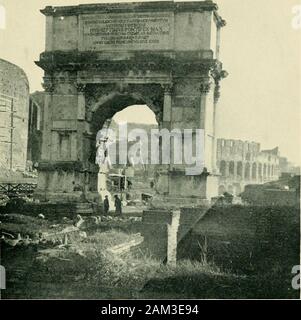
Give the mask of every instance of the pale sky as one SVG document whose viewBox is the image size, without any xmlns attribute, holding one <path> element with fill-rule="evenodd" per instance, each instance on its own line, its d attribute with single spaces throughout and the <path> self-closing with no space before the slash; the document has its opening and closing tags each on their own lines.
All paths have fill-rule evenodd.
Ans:
<svg viewBox="0 0 301 320">
<path fill-rule="evenodd" d="M 301 54 L 300 46 L 301 30 L 292 29 L 293 7 L 301 4 L 299 0 L 217 0 L 219 7 L 219 13 L 227 22 L 227 26 L 222 30 L 221 41 L 221 60 L 229 74 L 228 78 L 222 82 L 218 116 L 218 136 L 228 138 L 247 140 L 260 142 L 263 149 L 279 146 L 281 154 L 296 163 L 301 164 L 300 131 L 300 122 L 301 118 L 300 109 L 301 99 L 300 94 Z M 42 72 L 32 61 L 39 59 L 39 54 L 44 51 L 45 41 L 45 17 L 38 11 L 48 5 L 74 5 L 75 4 L 109 2 L 98 0 L 0 0 L 0 4 L 6 9 L 6 24 L 0 23 L 0 57 L 18 65 L 27 73 L 30 83 L 31 92 L 41 90 Z M 128 121 L 135 122 L 131 117 Z M 144 118 L 141 112 L 139 117 Z M 133 113 L 135 118 L 137 114 Z"/>
<path fill-rule="evenodd" d="M 113 118 L 117 123 L 127 122 L 134 123 L 140 123 L 157 124 L 156 118 L 154 112 L 146 105 L 132 105 L 115 114 Z M 141 115 L 143 112 L 143 118 Z"/>
</svg>

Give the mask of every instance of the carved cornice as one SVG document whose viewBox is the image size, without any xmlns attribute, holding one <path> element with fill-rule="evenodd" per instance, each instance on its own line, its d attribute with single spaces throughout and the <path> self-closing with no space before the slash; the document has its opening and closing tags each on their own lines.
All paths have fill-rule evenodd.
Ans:
<svg viewBox="0 0 301 320">
<path fill-rule="evenodd" d="M 83 163 L 78 161 L 58 161 L 52 162 L 44 161 L 40 161 L 39 163 L 38 170 L 41 171 L 63 171 L 70 172 L 77 171 L 81 172 L 85 170 L 84 167 Z"/>
<path fill-rule="evenodd" d="M 139 12 L 158 12 L 171 11 L 178 12 L 193 11 L 191 12 L 200 11 L 216 11 L 218 8 L 216 4 L 211 1 L 197 1 L 185 2 L 163 1 L 153 3 L 151 2 L 118 3 L 113 3 L 95 4 L 72 6 L 68 6 L 56 7 L 48 6 L 40 12 L 47 16 L 66 16 L 82 14 L 97 13 L 116 13 Z"/>
<path fill-rule="evenodd" d="M 121 94 L 127 94 L 127 93 L 129 89 L 129 84 L 127 83 L 119 82 L 120 83 L 116 83 L 115 87 L 117 92 L 118 91 Z"/>
<path fill-rule="evenodd" d="M 133 71 L 138 72 L 142 75 L 146 75 L 150 72 L 171 73 L 177 76 L 185 76 L 189 74 L 205 74 L 213 70 L 218 69 L 220 64 L 217 60 L 209 58 L 201 58 L 200 52 L 191 52 L 184 55 L 180 52 L 152 53 L 143 52 L 137 53 L 132 53 L 132 57 L 123 60 L 105 59 L 101 57 L 95 52 L 87 52 L 69 51 L 67 52 L 56 51 L 52 52 L 45 52 L 40 56 L 40 60 L 35 63 L 49 73 L 66 71 L 73 72 L 84 70 L 90 71 L 109 72 L 118 73 L 127 76 Z"/>
</svg>

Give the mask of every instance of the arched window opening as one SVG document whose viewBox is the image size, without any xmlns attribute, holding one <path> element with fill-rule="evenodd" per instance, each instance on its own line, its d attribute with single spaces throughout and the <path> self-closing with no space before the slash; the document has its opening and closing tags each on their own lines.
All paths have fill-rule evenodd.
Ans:
<svg viewBox="0 0 301 320">
<path fill-rule="evenodd" d="M 257 179 L 257 165 L 258 164 L 254 163 L 252 165 L 252 179 L 255 180 Z"/>
<path fill-rule="evenodd" d="M 250 179 L 250 164 L 248 163 L 246 163 L 245 168 L 245 179 L 248 179 L 246 180 Z"/>
<path fill-rule="evenodd" d="M 220 172 L 223 177 L 227 176 L 226 175 L 226 161 L 222 160 L 220 163 Z"/>
</svg>

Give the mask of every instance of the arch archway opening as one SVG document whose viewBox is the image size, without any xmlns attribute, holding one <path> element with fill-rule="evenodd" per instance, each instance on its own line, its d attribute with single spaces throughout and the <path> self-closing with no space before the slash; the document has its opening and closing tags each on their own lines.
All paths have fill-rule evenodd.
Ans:
<svg viewBox="0 0 301 320">
<path fill-rule="evenodd" d="M 267 166 L 265 163 L 263 166 L 263 178 L 266 179 L 267 177 Z"/>
<path fill-rule="evenodd" d="M 241 185 L 237 183 L 238 184 L 234 184 L 234 192 L 235 196 L 240 196 L 240 195 L 242 191 Z"/>
<path fill-rule="evenodd" d="M 227 192 L 232 195 L 234 195 L 234 187 L 231 185 L 229 185 L 227 189 Z"/>
<path fill-rule="evenodd" d="M 137 204 L 137 202 L 145 202 L 150 198 L 154 191 L 154 181 L 155 165 L 152 165 L 150 160 L 151 154 L 151 145 L 150 141 L 151 131 L 158 128 L 158 123 L 155 114 L 149 106 L 145 104 L 135 104 L 126 106 L 109 118 L 99 124 L 99 126 L 102 130 L 99 136 L 99 130 L 96 139 L 96 151 L 95 160 L 99 165 L 99 169 L 97 185 L 98 192 L 102 199 L 107 195 L 110 203 L 110 207 L 114 208 L 113 199 L 116 194 L 124 201 L 124 204 Z M 99 163 L 97 157 L 103 153 L 103 161 Z M 140 138 L 140 133 L 147 138 L 143 139 Z M 124 128 L 126 128 L 126 136 L 124 133 Z M 139 137 L 134 137 L 137 132 Z"/>
<path fill-rule="evenodd" d="M 229 172 L 230 176 L 234 176 L 235 174 L 235 166 L 234 161 L 230 161 L 229 166 Z"/>
<path fill-rule="evenodd" d="M 257 165 L 258 164 L 254 163 L 252 165 L 252 180 L 256 180 L 257 178 Z"/>
<path fill-rule="evenodd" d="M 224 178 L 226 175 L 226 168 L 227 164 L 226 161 L 222 160 L 220 163 L 220 173 Z"/>
<path fill-rule="evenodd" d="M 261 183 L 263 176 L 263 168 L 261 163 L 259 163 L 258 166 L 258 177 Z"/>
<path fill-rule="evenodd" d="M 247 180 L 251 179 L 250 178 L 250 167 L 251 169 L 250 163 L 246 163 L 245 168 L 245 177 L 243 177 Z"/>
<path fill-rule="evenodd" d="M 243 165 L 241 161 L 240 160 L 237 164 L 237 176 L 240 178 L 244 177 L 243 176 Z"/>
</svg>

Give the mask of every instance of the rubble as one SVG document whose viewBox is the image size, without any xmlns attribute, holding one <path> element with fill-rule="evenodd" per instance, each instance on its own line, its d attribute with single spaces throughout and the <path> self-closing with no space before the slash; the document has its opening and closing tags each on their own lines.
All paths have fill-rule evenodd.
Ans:
<svg viewBox="0 0 301 320">
<path fill-rule="evenodd" d="M 127 242 L 122 243 L 118 245 L 116 245 L 107 249 L 107 251 L 113 254 L 121 255 L 127 253 L 131 250 L 131 248 L 135 247 L 139 245 L 143 242 L 143 238 L 140 233 L 138 233 L 132 236 L 134 239 Z"/>
<path fill-rule="evenodd" d="M 83 217 L 82 219 L 81 215 L 78 214 L 76 217 L 75 221 L 74 223 L 75 227 L 79 228 L 84 222 Z"/>
</svg>

